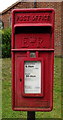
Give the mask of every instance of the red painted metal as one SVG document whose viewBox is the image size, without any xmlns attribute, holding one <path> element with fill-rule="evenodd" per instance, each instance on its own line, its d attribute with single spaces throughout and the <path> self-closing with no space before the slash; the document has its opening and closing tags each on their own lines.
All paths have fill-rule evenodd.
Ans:
<svg viewBox="0 0 63 120">
<path fill-rule="evenodd" d="M 22 27 L 29 26 L 29 27 L 34 26 L 47 26 L 52 27 L 52 24 L 46 23 L 48 24 L 44 23 L 46 24 L 42 23 L 44 24 L 38 23 L 33 23 L 35 24 L 31 23 L 26 23 L 22 24 L 18 23 L 20 24 L 16 24 L 15 23 L 14 28 L 18 27 Z"/>
<path fill-rule="evenodd" d="M 15 52 L 20 51 L 44 51 L 44 52 L 48 51 L 49 52 L 54 51 L 54 49 L 33 49 L 35 50 L 31 49 L 12 49 L 12 51 L 17 51 Z"/>
<path fill-rule="evenodd" d="M 47 9 L 38 8 L 34 9 L 17 9 L 13 10 L 12 15 L 12 41 L 11 46 L 12 46 L 11 50 L 12 56 L 12 109 L 15 110 L 20 111 L 18 110 L 25 111 L 51 111 L 53 107 L 53 86 L 54 62 L 54 9 Z M 27 61 L 41 61 L 41 93 L 39 94 L 28 94 L 24 93 L 24 62 Z M 32 52 L 32 51 L 36 53 L 36 57 L 35 58 L 31 58 L 30 56 L 30 52 Z"/>
</svg>

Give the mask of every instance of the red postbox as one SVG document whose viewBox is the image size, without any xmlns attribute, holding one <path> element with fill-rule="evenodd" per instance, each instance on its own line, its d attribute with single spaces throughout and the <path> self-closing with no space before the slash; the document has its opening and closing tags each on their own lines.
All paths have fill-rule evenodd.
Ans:
<svg viewBox="0 0 63 120">
<path fill-rule="evenodd" d="M 43 9 L 37 8 L 39 9 L 17 9 L 13 10 L 12 15 L 12 46 L 11 50 L 12 54 L 12 106 L 13 110 L 30 111 L 48 111 L 52 110 L 53 102 L 53 80 L 54 62 L 54 9 Z"/>
</svg>

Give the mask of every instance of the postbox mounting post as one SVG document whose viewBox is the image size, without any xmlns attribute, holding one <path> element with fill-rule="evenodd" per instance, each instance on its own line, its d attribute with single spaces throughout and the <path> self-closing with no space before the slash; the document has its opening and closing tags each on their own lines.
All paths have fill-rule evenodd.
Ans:
<svg viewBox="0 0 63 120">
<path fill-rule="evenodd" d="M 35 112 L 33 111 L 28 111 L 27 114 L 27 120 L 35 120 Z"/>
</svg>

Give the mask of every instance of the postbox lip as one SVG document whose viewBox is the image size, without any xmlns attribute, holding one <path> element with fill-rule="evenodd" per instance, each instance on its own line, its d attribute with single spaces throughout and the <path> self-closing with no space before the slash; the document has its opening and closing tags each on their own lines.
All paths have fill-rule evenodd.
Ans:
<svg viewBox="0 0 63 120">
<path fill-rule="evenodd" d="M 47 23 L 43 24 L 45 23 L 23 23 L 19 24 L 20 23 L 16 24 L 15 23 L 14 28 L 19 27 L 28 27 L 33 26 L 31 27 L 37 26 L 35 27 L 39 26 L 42 27 L 40 26 L 47 27 L 52 27 L 52 24 Z"/>
<path fill-rule="evenodd" d="M 48 12 L 51 11 L 54 13 L 55 13 L 55 9 L 53 8 L 44 8 L 46 9 L 42 8 L 23 8 L 21 9 L 14 9 L 13 8 L 12 13 L 19 12 L 27 12 L 25 13 L 30 12 L 37 12 L 48 11 Z"/>
<path fill-rule="evenodd" d="M 48 112 L 52 111 L 53 107 L 51 106 L 48 108 L 42 108 L 44 109 L 36 108 L 27 108 L 26 106 L 25 110 L 22 106 L 22 108 L 13 107 L 11 108 L 15 111 L 39 111 L 44 112 Z"/>
</svg>

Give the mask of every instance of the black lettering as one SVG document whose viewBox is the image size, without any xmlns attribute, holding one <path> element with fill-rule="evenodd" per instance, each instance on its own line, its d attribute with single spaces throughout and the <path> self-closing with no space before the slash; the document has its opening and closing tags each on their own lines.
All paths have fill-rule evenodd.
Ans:
<svg viewBox="0 0 63 120">
<path fill-rule="evenodd" d="M 38 19 L 39 22 L 42 18 L 42 16 L 39 16 Z"/>
<path fill-rule="evenodd" d="M 16 21 L 21 22 L 19 21 L 24 21 L 22 22 L 27 21 L 32 21 L 30 20 L 35 21 L 47 21 L 45 20 L 49 21 L 50 19 L 50 15 L 43 14 L 45 15 L 40 16 L 42 15 L 30 16 L 25 16 L 27 15 L 23 16 L 16 16 Z M 33 19 L 30 19 L 31 18 Z"/>
<path fill-rule="evenodd" d="M 48 16 L 48 22 L 50 20 L 50 16 Z"/>
<path fill-rule="evenodd" d="M 23 21 L 23 20 L 22 16 L 17 16 L 17 21 Z"/>
<path fill-rule="evenodd" d="M 29 75 L 26 75 L 26 77 L 29 77 Z"/>
<path fill-rule="evenodd" d="M 37 77 L 34 75 L 30 75 L 30 77 Z"/>
<path fill-rule="evenodd" d="M 33 16 L 33 21 L 37 21 L 38 20 L 38 16 Z"/>
<path fill-rule="evenodd" d="M 27 66 L 30 67 L 35 67 L 33 66 Z"/>
<path fill-rule="evenodd" d="M 30 19 L 30 16 L 27 16 L 27 21 L 31 20 Z"/>
<path fill-rule="evenodd" d="M 47 20 L 48 18 L 49 17 L 45 15 L 44 18 L 44 20 Z"/>
<path fill-rule="evenodd" d="M 26 21 L 27 16 L 23 16 L 23 21 Z"/>
</svg>

